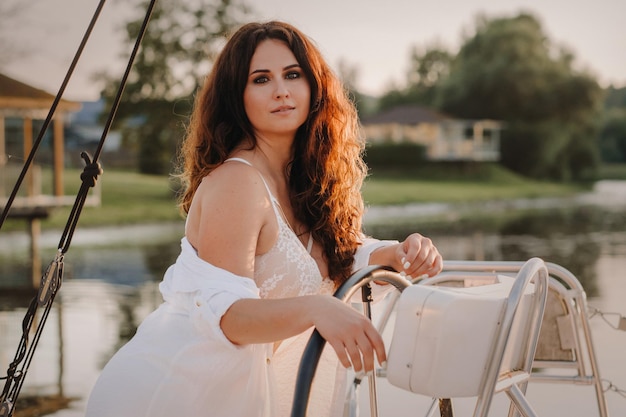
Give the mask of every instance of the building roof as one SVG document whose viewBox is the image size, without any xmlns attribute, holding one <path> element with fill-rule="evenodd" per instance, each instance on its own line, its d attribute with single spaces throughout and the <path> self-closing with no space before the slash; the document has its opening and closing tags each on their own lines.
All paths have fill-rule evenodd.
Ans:
<svg viewBox="0 0 626 417">
<path fill-rule="evenodd" d="M 361 120 L 363 125 L 382 124 L 388 124 L 393 123 L 407 125 L 416 125 L 422 123 L 436 123 L 450 118 L 449 116 L 421 106 L 411 105 L 406 105 L 402 106 L 397 106 Z"/>
<path fill-rule="evenodd" d="M 50 108 L 55 98 L 55 96 L 44 91 L 31 86 L 0 73 L 0 109 L 43 109 Z M 82 105 L 78 102 L 70 101 L 61 99 L 58 104 L 57 109 L 68 111 L 78 111 Z"/>
</svg>

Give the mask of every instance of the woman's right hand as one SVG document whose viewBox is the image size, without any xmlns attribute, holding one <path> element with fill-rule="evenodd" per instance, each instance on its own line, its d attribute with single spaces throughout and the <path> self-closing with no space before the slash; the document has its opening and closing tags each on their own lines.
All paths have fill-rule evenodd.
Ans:
<svg viewBox="0 0 626 417">
<path fill-rule="evenodd" d="M 314 325 L 323 338 L 333 347 L 341 363 L 347 368 L 352 367 L 355 372 L 363 371 L 368 372 L 375 369 L 375 355 L 380 365 L 384 366 L 386 359 L 385 346 L 382 338 L 372 323 L 367 317 L 335 297 L 327 295 L 316 295 L 311 298 L 313 304 L 311 312 Z"/>
</svg>

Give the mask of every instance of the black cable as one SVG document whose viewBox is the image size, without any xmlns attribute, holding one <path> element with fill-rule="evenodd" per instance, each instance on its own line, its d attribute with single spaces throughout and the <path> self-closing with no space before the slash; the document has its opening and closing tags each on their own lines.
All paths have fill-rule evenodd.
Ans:
<svg viewBox="0 0 626 417">
<path fill-rule="evenodd" d="M 86 44 L 89 38 L 106 0 L 100 0 L 100 1 L 84 35 L 61 85 L 56 95 L 46 118 L 40 130 L 37 138 L 24 164 L 23 168 L 9 197 L 0 218 L 0 230 L 8 215 L 9 211 L 13 203 L 37 152 L 58 105 L 71 78 Z"/>
<path fill-rule="evenodd" d="M 156 0 L 151 0 L 137 37 L 126 68 L 116 95 L 111 108 L 95 153 L 92 160 L 86 152 L 82 152 L 81 156 L 84 160 L 86 165 L 81 175 L 82 183 L 65 229 L 58 247 L 61 253 L 66 253 L 68 249 L 81 212 L 85 202 L 89 188 L 95 185 L 98 175 L 102 173 L 98 160 L 100 154 L 121 100 L 125 86 L 133 64 L 149 22 Z"/>
<path fill-rule="evenodd" d="M 95 186 L 98 177 L 102 172 L 98 159 L 118 107 L 131 69 L 149 22 L 156 0 L 151 0 L 149 5 L 115 98 L 93 159 L 85 151 L 80 154 L 86 164 L 81 175 L 81 185 L 58 246 L 58 252 L 42 277 L 38 294 L 31 302 L 23 320 L 21 337 L 16 354 L 7 371 L 7 376 L 0 379 L 6 379 L 5 385 L 0 396 L 0 417 L 11 417 L 17 400 L 52 306 L 55 297 L 62 283 L 64 254 L 69 250 L 70 243 L 90 188 Z M 68 82 L 101 10 L 105 0 L 101 0 L 80 45 L 78 50 L 52 106 L 35 144 L 25 164 L 22 172 L 0 218 L 0 229 L 8 214 L 9 210 L 38 148 L 42 138 Z M 43 313 L 37 324 L 32 342 L 29 347 L 29 336 L 39 306 L 43 308 Z"/>
</svg>

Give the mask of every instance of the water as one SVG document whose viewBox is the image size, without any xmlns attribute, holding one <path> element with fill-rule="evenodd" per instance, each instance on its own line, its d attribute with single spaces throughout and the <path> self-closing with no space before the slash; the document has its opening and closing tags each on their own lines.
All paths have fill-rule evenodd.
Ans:
<svg viewBox="0 0 626 417">
<path fill-rule="evenodd" d="M 140 321 L 161 302 L 157 286 L 166 267 L 173 262 L 178 253 L 182 224 L 174 224 L 102 230 L 78 230 L 66 259 L 65 280 L 53 307 L 22 391 L 22 396 L 59 394 L 74 399 L 68 408 L 49 414 L 56 417 L 76 417 L 84 414 L 85 399 L 101 368 L 116 350 L 131 337 Z M 603 311 L 626 315 L 626 223 L 624 211 L 626 196 L 623 183 L 602 183 L 593 195 L 580 196 L 575 199 L 537 202 L 493 205 L 468 220 L 458 220 L 457 213 L 451 212 L 448 222 L 432 222 L 425 216 L 432 207 L 417 206 L 387 211 L 372 208 L 367 218 L 368 232 L 378 237 L 402 239 L 409 231 L 421 231 L 432 238 L 446 259 L 469 260 L 525 260 L 535 255 L 566 267 L 578 277 L 586 290 L 589 304 Z M 20 335 L 21 322 L 32 292 L 7 289 L 7 282 L 16 283 L 28 275 L 27 240 L 19 234 L 0 234 L 0 273 L 2 277 L 0 296 L 0 373 L 4 373 L 16 350 Z M 539 415 L 585 417 L 597 415 L 593 389 L 587 386 L 530 384 L 528 396 Z M 590 320 L 602 377 L 626 390 L 626 333 L 613 329 L 598 316 Z M 430 400 L 391 387 L 383 380 L 379 380 L 379 403 L 381 416 L 423 416 L 426 412 Z M 626 398 L 614 392 L 607 392 L 607 400 L 611 416 L 626 416 Z M 44 263 L 52 259 L 59 236 L 51 232 L 42 238 Z M 464 401 L 459 401 L 455 406 L 459 415 L 466 415 Z M 366 408 L 367 386 L 360 390 L 362 408 Z M 494 412 L 500 407 L 501 399 L 495 399 Z M 618 316 L 606 316 L 613 323 L 617 323 Z M 477 210 L 469 206 L 464 210 Z"/>
</svg>

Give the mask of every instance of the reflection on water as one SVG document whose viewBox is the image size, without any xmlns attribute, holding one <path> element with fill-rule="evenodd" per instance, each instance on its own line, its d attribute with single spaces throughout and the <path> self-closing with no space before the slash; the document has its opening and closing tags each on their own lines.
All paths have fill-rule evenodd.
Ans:
<svg viewBox="0 0 626 417">
<path fill-rule="evenodd" d="M 511 213 L 503 215 L 485 218 L 484 214 L 476 219 L 453 222 L 435 222 L 429 223 L 420 218 L 393 225 L 374 225 L 367 228 L 368 233 L 378 237 L 390 239 L 402 239 L 408 232 L 416 230 L 434 239 L 445 259 L 500 261 L 523 260 L 535 256 L 566 267 L 578 278 L 590 297 L 597 295 L 597 280 L 595 276 L 595 266 L 602 251 L 616 255 L 624 252 L 623 234 L 626 230 L 626 211 L 618 211 L 589 206 Z"/>
<path fill-rule="evenodd" d="M 59 417 L 82 416 L 84 407 L 84 400 L 102 367 L 117 349 L 132 336 L 141 320 L 161 302 L 158 285 L 164 271 L 175 259 L 179 252 L 180 226 L 175 226 L 168 235 L 141 240 L 137 235 L 133 242 L 98 244 L 96 238 L 90 243 L 75 244 L 66 256 L 65 280 L 51 313 L 21 395 L 53 395 L 59 393 L 76 399 L 69 408 L 50 414 Z M 419 217 L 398 223 L 368 226 L 368 234 L 387 239 L 403 239 L 407 233 L 418 230 L 433 239 L 446 259 L 469 260 L 523 260 L 536 256 L 564 266 L 579 278 L 591 300 L 601 308 L 608 308 L 625 314 L 626 283 L 616 265 L 626 266 L 626 223 L 623 212 L 592 207 L 573 207 L 494 216 L 482 216 L 481 221 L 431 222 Z M 27 259 L 16 251 L 8 252 L 4 248 L 0 254 L 0 352 L 0 371 L 3 375 L 19 343 L 21 321 L 33 291 L 9 289 L 20 286 L 20 277 L 29 276 Z M 609 350 L 604 355 L 617 361 L 607 363 L 600 358 L 601 366 L 617 385 L 626 388 L 626 364 Z M 616 347 L 615 339 L 605 342 L 604 338 L 615 337 L 615 331 L 606 332 L 604 324 L 596 322 L 593 331 L 601 351 L 606 343 Z M 626 399 L 608 395 L 608 401 L 613 415 L 626 415 Z M 54 252 L 54 245 L 43 252 L 50 260 Z M 620 335 L 621 347 L 626 345 L 625 337 Z M 569 416 L 587 415 L 568 412 Z M 400 416 L 395 410 L 392 415 Z"/>
</svg>

